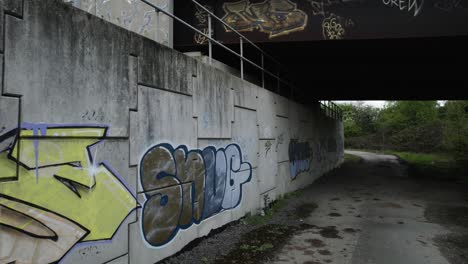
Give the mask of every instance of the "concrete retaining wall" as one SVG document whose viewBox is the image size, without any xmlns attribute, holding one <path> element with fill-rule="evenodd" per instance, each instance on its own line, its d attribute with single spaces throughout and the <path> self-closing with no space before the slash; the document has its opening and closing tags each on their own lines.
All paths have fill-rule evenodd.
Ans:
<svg viewBox="0 0 468 264">
<path fill-rule="evenodd" d="M 306 186 L 343 161 L 343 123 L 323 116 L 312 102 L 309 107 L 291 101 L 89 14 L 57 0 L 2 0 L 0 4 L 2 45 L 0 49 L 3 69 L 0 112 L 0 263 L 49 263 L 59 260 L 63 263 L 154 263 L 177 252 L 195 238 L 207 235 L 212 230 L 251 213 L 257 213 L 270 202 L 284 194 Z"/>
</svg>

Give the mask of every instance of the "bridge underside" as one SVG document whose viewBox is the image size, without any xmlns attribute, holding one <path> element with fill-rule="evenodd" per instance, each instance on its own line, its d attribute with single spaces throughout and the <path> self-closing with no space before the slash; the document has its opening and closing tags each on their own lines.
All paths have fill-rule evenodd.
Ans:
<svg viewBox="0 0 468 264">
<path fill-rule="evenodd" d="M 466 74 L 462 65 L 466 65 L 468 41 L 468 11 L 459 0 L 430 1 L 412 0 L 393 1 L 387 0 L 376 1 L 362 0 L 310 0 L 306 1 L 286 0 L 245 0 L 241 1 L 221 0 L 200 0 L 202 4 L 220 18 L 222 22 L 212 19 L 213 37 L 237 52 L 239 51 L 239 37 L 232 29 L 237 30 L 268 53 L 276 57 L 282 65 L 282 77 L 286 77 L 284 70 L 289 71 L 288 78 L 299 88 L 295 93 L 297 98 L 342 100 L 355 99 L 411 99 L 415 98 L 440 99 L 461 98 L 463 89 L 467 87 Z M 175 24 L 175 47 L 184 51 L 203 50 L 209 42 L 185 27 Z M 200 8 L 175 3 L 175 13 L 190 22 L 201 31 L 208 32 L 208 20 Z M 215 47 L 213 57 L 235 67 L 239 66 L 239 59 Z M 244 46 L 244 56 L 260 65 L 258 52 L 254 49 L 249 50 Z M 267 69 L 276 75 L 277 69 L 273 67 Z M 267 89 L 275 90 L 275 84 L 267 85 Z M 258 72 L 252 71 L 248 73 L 259 76 Z M 290 93 L 279 88 L 281 94 Z"/>
<path fill-rule="evenodd" d="M 336 100 L 391 99 L 457 99 L 466 98 L 466 88 L 468 88 L 468 76 L 466 71 L 468 39 L 467 35 L 457 37 L 439 37 L 406 39 L 350 40 L 310 42 L 271 43 L 262 45 L 264 49 L 273 54 L 285 65 L 296 84 L 300 89 L 302 95 L 311 98 Z"/>
</svg>

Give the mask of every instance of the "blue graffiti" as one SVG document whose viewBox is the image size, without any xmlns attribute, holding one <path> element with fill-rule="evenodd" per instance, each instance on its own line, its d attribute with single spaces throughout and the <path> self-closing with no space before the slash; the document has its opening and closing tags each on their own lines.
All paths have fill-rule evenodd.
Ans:
<svg viewBox="0 0 468 264">
<path fill-rule="evenodd" d="M 290 174 L 291 178 L 295 179 L 299 173 L 305 172 L 310 170 L 310 164 L 312 157 L 311 149 L 308 142 L 299 143 L 298 140 L 292 139 L 290 140 L 289 147 Z"/>
<path fill-rule="evenodd" d="M 174 149 L 170 144 L 164 143 L 151 147 L 143 156 L 140 162 L 140 182 L 146 198 L 141 217 L 142 231 L 145 239 L 150 245 L 155 247 L 164 245 L 172 240 L 180 229 L 185 229 L 223 211 L 232 209 L 238 206 L 242 199 L 242 185 L 250 181 L 252 174 L 252 167 L 250 163 L 243 161 L 240 147 L 235 144 L 228 145 L 225 149 L 221 148 L 208 147 L 202 150 L 190 150 L 185 146 L 180 146 Z"/>
</svg>

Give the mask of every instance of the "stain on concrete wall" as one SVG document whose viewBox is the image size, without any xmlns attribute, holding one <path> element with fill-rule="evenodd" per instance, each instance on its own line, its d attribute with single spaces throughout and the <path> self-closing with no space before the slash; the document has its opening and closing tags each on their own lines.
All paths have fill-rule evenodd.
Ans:
<svg viewBox="0 0 468 264">
<path fill-rule="evenodd" d="M 254 214 L 282 195 L 306 186 L 343 161 L 343 124 L 326 116 L 310 105 L 302 105 L 183 55 L 133 32 L 128 31 L 57 0 L 0 1 L 0 52 L 1 81 L 0 108 L 0 262 L 35 263 L 154 263 L 178 252 L 191 241 L 250 213 Z M 90 1 L 82 0 L 80 4 L 84 6 Z"/>
</svg>

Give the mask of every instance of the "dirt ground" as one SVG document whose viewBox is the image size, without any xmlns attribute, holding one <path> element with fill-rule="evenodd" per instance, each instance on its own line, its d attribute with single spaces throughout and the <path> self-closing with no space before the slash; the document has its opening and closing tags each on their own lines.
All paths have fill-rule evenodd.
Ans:
<svg viewBox="0 0 468 264">
<path fill-rule="evenodd" d="M 459 264 L 468 262 L 468 187 L 458 182 L 429 179 L 417 175 L 408 175 L 405 165 L 393 156 L 359 152 L 351 152 L 363 159 L 358 162 L 350 162 L 324 176 L 308 187 L 273 205 L 274 214 L 267 218 L 243 219 L 214 231 L 207 237 L 198 239 L 190 244 L 178 254 L 161 263 L 305 263 L 311 264 L 330 263 L 350 263 L 354 264 L 369 263 L 410 263 Z"/>
</svg>

